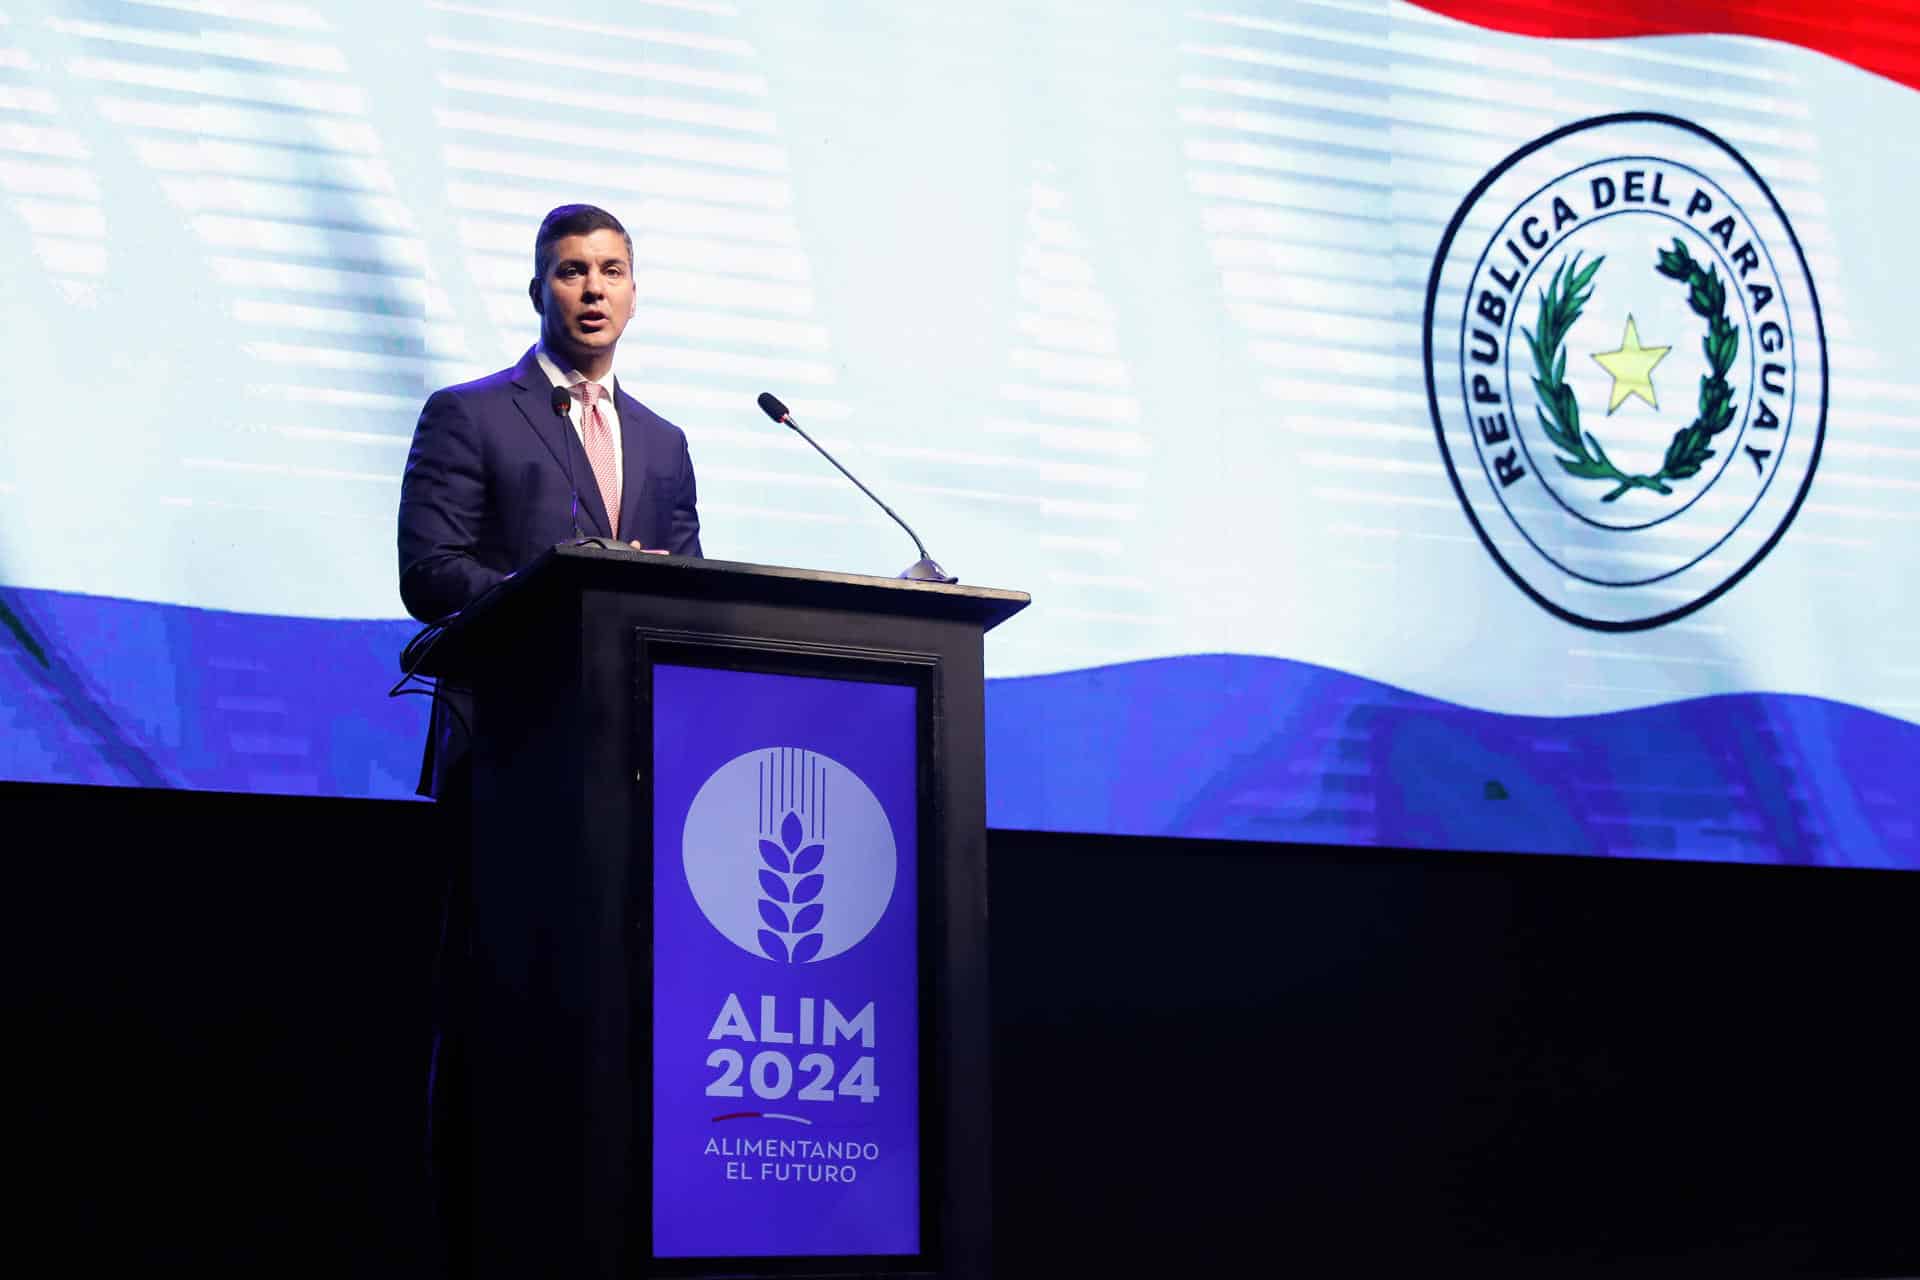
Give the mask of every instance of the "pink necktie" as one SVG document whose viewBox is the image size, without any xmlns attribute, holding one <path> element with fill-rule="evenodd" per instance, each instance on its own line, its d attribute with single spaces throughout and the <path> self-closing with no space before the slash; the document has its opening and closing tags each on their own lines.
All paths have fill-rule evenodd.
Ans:
<svg viewBox="0 0 1920 1280">
<path fill-rule="evenodd" d="M 573 395 L 584 402 L 583 434 L 585 449 L 597 482 L 609 520 L 609 532 L 617 538 L 620 498 L 620 478 L 616 468 L 612 434 L 598 407 L 598 401 L 605 389 L 595 382 L 586 381 L 573 385 L 570 389 Z"/>
</svg>

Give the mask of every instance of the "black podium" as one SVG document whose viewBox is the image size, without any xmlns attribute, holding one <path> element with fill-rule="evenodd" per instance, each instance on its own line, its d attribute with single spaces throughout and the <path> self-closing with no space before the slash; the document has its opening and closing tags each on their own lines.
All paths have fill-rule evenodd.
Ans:
<svg viewBox="0 0 1920 1280">
<path fill-rule="evenodd" d="M 983 1277 L 989 1270 L 989 1077 L 982 634 L 1026 605 L 1024 593 L 667 557 L 588 545 L 556 547 L 454 621 L 434 645 L 424 671 L 472 688 L 474 699 L 472 1112 L 476 1274 L 511 1276 L 886 1274 Z"/>
</svg>

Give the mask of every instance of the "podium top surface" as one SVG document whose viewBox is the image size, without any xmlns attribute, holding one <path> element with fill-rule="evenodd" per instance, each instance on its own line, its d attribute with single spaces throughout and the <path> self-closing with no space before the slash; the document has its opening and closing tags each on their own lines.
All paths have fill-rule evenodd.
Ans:
<svg viewBox="0 0 1920 1280">
<path fill-rule="evenodd" d="M 534 597 L 565 589 L 609 591 L 668 597 L 840 609 L 880 614 L 970 622 L 987 631 L 1028 606 L 1031 596 L 1019 591 L 645 553 L 595 540 L 554 545 L 461 612 L 443 621 L 443 630 L 413 669 L 421 675 L 450 674 L 462 665 L 468 640 L 499 618 L 520 612 Z"/>
</svg>

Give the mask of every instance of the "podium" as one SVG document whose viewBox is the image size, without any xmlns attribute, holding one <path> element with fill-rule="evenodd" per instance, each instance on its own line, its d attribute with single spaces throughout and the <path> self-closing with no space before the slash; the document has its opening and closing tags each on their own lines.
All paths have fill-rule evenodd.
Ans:
<svg viewBox="0 0 1920 1280">
<path fill-rule="evenodd" d="M 590 544 L 553 548 L 449 624 L 421 669 L 473 690 L 471 1101 L 476 1274 L 507 1276 L 987 1275 L 990 1263 L 990 1082 L 985 863 L 983 633 L 1029 603 L 1017 592 L 668 557 Z"/>
</svg>

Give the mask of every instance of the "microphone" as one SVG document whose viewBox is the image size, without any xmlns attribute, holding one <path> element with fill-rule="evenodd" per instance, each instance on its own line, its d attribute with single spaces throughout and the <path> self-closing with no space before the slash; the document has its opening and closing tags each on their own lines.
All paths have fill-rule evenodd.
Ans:
<svg viewBox="0 0 1920 1280">
<path fill-rule="evenodd" d="M 563 387 L 553 387 L 550 393 L 550 409 L 565 424 L 566 434 L 562 440 L 562 456 L 569 484 L 571 503 L 570 517 L 575 539 L 582 540 L 586 538 L 578 523 L 578 492 L 571 468 L 572 441 L 568 437 L 572 430 L 569 408 L 572 397 L 570 391 Z"/>
<path fill-rule="evenodd" d="M 763 392 L 757 398 L 758 405 L 769 418 L 790 428 L 818 452 L 858 488 L 908 534 L 922 557 L 897 576 L 907 580 L 955 583 L 957 578 L 949 574 L 928 555 L 926 548 L 910 526 L 808 434 L 793 420 L 787 407 L 771 393 Z"/>
</svg>

